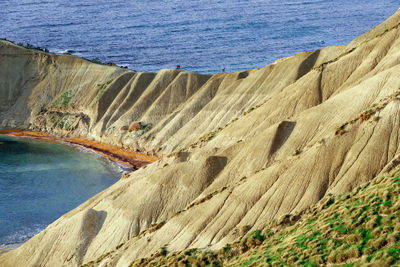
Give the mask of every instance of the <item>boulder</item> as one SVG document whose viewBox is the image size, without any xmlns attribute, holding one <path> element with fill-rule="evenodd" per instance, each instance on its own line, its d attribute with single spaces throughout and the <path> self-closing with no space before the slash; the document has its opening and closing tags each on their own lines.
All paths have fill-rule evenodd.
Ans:
<svg viewBox="0 0 400 267">
<path fill-rule="evenodd" d="M 140 124 L 141 123 L 135 122 L 134 122 L 129 126 L 128 131 L 130 132 L 137 131 L 141 129 L 142 128 Z"/>
</svg>

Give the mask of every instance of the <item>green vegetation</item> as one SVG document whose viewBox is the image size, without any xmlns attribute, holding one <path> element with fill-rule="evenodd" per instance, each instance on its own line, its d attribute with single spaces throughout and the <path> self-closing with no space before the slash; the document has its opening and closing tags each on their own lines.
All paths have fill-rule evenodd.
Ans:
<svg viewBox="0 0 400 267">
<path fill-rule="evenodd" d="M 101 60 L 99 58 L 96 58 L 92 59 L 90 60 L 91 59 L 86 59 L 88 60 L 91 62 L 96 64 L 103 65 L 103 61 L 102 63 Z"/>
<path fill-rule="evenodd" d="M 258 105 L 254 107 L 252 107 L 243 113 L 243 117 L 244 116 L 255 110 L 255 109 L 260 107 L 262 105 Z"/>
<path fill-rule="evenodd" d="M 68 105 L 71 100 L 74 96 L 74 95 L 70 89 L 62 94 L 53 102 L 53 106 L 64 106 L 64 107 Z"/>
<path fill-rule="evenodd" d="M 192 148 L 193 148 L 201 144 L 206 143 L 214 138 L 219 132 L 223 130 L 223 128 L 219 127 L 217 130 L 210 132 L 200 138 L 199 139 L 199 140 L 189 146 Z M 226 127 L 225 125 L 224 129 Z"/>
<path fill-rule="evenodd" d="M 100 99 L 104 93 L 107 88 L 107 85 L 105 84 L 103 85 L 102 86 L 96 97 L 97 100 L 101 100 Z"/>
<path fill-rule="evenodd" d="M 70 124 L 67 120 L 64 124 L 64 129 L 68 129 L 70 125 Z"/>
<path fill-rule="evenodd" d="M 152 124 L 150 123 L 147 124 L 143 122 L 140 122 L 137 124 L 138 126 L 137 130 L 134 130 L 132 131 L 135 136 L 138 137 L 146 133 L 152 129 Z"/>
<path fill-rule="evenodd" d="M 99 84 L 97 85 L 101 87 L 101 88 L 98 93 L 96 97 L 97 100 L 101 100 L 100 99 L 110 84 L 112 83 L 113 79 L 110 79 L 112 80 L 108 80 L 105 84 Z"/>
<path fill-rule="evenodd" d="M 185 266 L 220 266 L 224 265 L 245 266 L 271 265 L 276 266 L 323 266 L 327 265 L 342 266 L 364 266 L 370 264 L 386 266 L 400 265 L 400 171 L 398 170 L 392 175 L 376 178 L 346 194 L 337 196 L 327 196 L 309 209 L 300 220 L 292 221 L 290 216 L 284 216 L 280 219 L 270 224 L 267 228 L 250 232 L 235 242 L 224 247 L 217 251 L 208 251 L 192 249 L 179 252 L 161 253 L 156 253 L 149 257 L 132 262 L 131 266 L 168 266 L 172 265 Z"/>
<path fill-rule="evenodd" d="M 28 43 L 25 44 L 25 45 L 22 43 L 17 43 L 16 45 L 27 48 L 27 49 L 31 49 L 40 51 L 44 52 L 49 53 L 49 50 L 47 48 L 43 48 L 39 46 L 35 46 Z"/>
<path fill-rule="evenodd" d="M 55 113 L 57 112 L 49 114 L 49 120 L 51 124 L 52 122 L 54 128 L 57 127 L 62 128 L 66 130 L 70 127 L 72 122 L 69 120 L 70 116 L 69 112 L 64 114 L 60 113 Z"/>
<path fill-rule="evenodd" d="M 67 113 L 65 114 L 64 114 L 58 122 L 59 123 L 57 123 L 60 128 L 65 128 L 65 129 L 69 127 L 67 126 L 68 127 L 64 126 L 67 124 L 68 117 L 69 119 L 69 114 Z M 68 124 L 69 126 L 69 123 Z"/>
</svg>

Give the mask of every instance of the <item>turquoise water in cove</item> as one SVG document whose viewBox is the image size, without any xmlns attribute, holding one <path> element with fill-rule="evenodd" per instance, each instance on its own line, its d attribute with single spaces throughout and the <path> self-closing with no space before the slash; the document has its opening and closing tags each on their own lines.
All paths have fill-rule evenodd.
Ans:
<svg viewBox="0 0 400 267">
<path fill-rule="evenodd" d="M 17 244 L 25 241 L 43 229 L 62 215 L 116 182 L 120 176 L 118 168 L 109 161 L 93 153 L 84 153 L 77 148 L 61 144 L 12 137 L 0 135 L 0 248 L 12 244 Z"/>
<path fill-rule="evenodd" d="M 178 64 L 188 70 L 204 73 L 212 73 L 220 71 L 224 66 L 228 72 L 245 69 L 262 67 L 271 63 L 280 58 L 290 56 L 296 53 L 334 45 L 343 45 L 381 23 L 394 13 L 400 6 L 400 0 L 225 0 L 199 0 L 195 1 L 173 0 L 132 0 L 128 1 L 120 0 L 109 1 L 105 0 L 1 0 L 0 5 L 0 36 L 16 42 L 29 43 L 43 47 L 58 53 L 67 52 L 92 59 L 98 58 L 104 62 L 114 62 L 139 71 L 157 71 L 163 68 L 174 68 Z"/>
</svg>

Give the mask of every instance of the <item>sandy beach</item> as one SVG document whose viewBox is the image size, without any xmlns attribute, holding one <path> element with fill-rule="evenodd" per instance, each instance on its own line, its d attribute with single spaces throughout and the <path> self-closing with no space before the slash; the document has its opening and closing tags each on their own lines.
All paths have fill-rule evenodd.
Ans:
<svg viewBox="0 0 400 267">
<path fill-rule="evenodd" d="M 20 130 L 0 130 L 0 134 L 9 135 L 20 137 L 30 138 L 52 142 L 61 142 L 69 144 L 78 145 L 90 149 L 114 162 L 127 166 L 135 170 L 149 163 L 156 161 L 158 158 L 152 156 L 148 156 L 144 154 L 120 148 L 118 146 L 110 145 L 94 141 L 86 140 L 82 138 L 63 138 L 57 137 L 47 133 L 30 131 Z"/>
</svg>

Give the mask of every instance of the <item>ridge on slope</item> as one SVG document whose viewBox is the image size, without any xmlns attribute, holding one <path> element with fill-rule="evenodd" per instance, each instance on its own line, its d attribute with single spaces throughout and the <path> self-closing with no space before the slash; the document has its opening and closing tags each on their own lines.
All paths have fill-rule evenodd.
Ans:
<svg viewBox="0 0 400 267">
<path fill-rule="evenodd" d="M 0 113 L 0 121 L 3 127 L 20 127 L 49 132 L 58 135 L 67 135 L 83 137 L 121 146 L 135 150 L 139 149 L 165 155 L 179 150 L 190 145 L 209 132 L 224 126 L 233 119 L 252 107 L 260 104 L 267 99 L 297 81 L 313 67 L 333 57 L 341 51 L 341 47 L 327 48 L 313 52 L 305 52 L 261 69 L 245 71 L 238 73 L 220 73 L 212 76 L 196 74 L 178 70 L 162 70 L 156 74 L 135 72 L 123 69 L 95 64 L 67 55 L 52 55 L 19 47 L 4 41 L 0 41 L 0 75 L 5 76 L 0 82 L 0 100 L 5 103 L 5 111 Z M 134 122 L 140 122 L 147 128 L 136 131 L 127 131 L 128 126 Z"/>
<path fill-rule="evenodd" d="M 217 249 L 238 238 L 243 227 L 253 230 L 263 228 L 270 222 L 287 214 L 301 213 L 328 193 L 337 194 L 347 192 L 397 164 L 399 136 L 399 63 L 400 29 L 396 27 L 382 33 L 378 25 L 376 35 L 354 47 L 337 47 L 299 54 L 261 69 L 231 74 L 217 74 L 211 77 L 193 94 L 178 106 L 173 115 L 160 123 L 166 128 L 152 128 L 161 132 L 178 127 L 176 132 L 160 149 L 173 154 L 131 174 L 130 178 L 120 181 L 62 217 L 17 249 L 0 257 L 0 264 L 7 266 L 15 264 L 31 266 L 40 265 L 56 265 L 75 266 L 89 262 L 107 253 L 97 265 L 126 266 L 137 258 L 150 255 L 164 245 L 168 251 L 177 251 L 189 248 L 204 248 Z M 245 112 L 236 120 L 235 116 L 242 105 L 246 106 Z M 399 24 L 400 11 L 388 20 Z M 155 90 L 164 84 L 163 78 L 151 86 Z M 156 147 L 144 137 L 136 142 Z M 172 75 L 170 70 L 158 75 Z M 166 127 L 173 121 L 174 128 Z M 106 90 L 102 97 L 109 97 Z M 143 105 L 134 101 L 134 106 Z"/>
<path fill-rule="evenodd" d="M 265 229 L 253 231 L 231 244 L 227 244 L 217 251 L 212 251 L 191 249 L 183 251 L 169 253 L 164 247 L 150 257 L 136 260 L 129 266 L 261 266 L 319 266 L 323 265 L 368 266 L 394 266 L 400 263 L 400 195 L 400 172 L 398 168 L 389 174 L 375 178 L 345 194 L 335 196 L 331 195 L 327 196 L 311 207 L 301 216 L 285 216 L 268 225 Z M 91 262 L 84 266 L 93 266 L 96 262 Z"/>
</svg>

